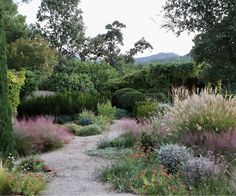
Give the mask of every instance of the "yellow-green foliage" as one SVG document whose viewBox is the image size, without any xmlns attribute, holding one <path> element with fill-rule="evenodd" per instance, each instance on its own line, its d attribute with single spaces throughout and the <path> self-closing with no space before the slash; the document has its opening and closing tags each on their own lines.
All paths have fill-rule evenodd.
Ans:
<svg viewBox="0 0 236 196">
<path fill-rule="evenodd" d="M 10 188 L 8 180 L 8 175 L 5 168 L 3 166 L 2 161 L 0 161 L 0 192 L 1 196 L 3 194 L 8 194 L 10 190 Z"/>
<path fill-rule="evenodd" d="M 191 131 L 211 131 L 215 133 L 220 133 L 231 129 L 236 127 L 236 97 L 232 97 L 226 98 L 222 95 L 214 92 L 209 92 L 209 90 L 205 90 L 199 94 L 193 94 L 192 96 L 188 96 L 185 100 L 176 99 L 174 102 L 174 106 L 170 108 L 170 111 L 165 118 L 169 120 L 167 126 L 170 126 L 172 130 L 178 130 L 182 132 Z"/>
<path fill-rule="evenodd" d="M 115 116 L 116 110 L 116 108 L 114 107 L 112 107 L 111 101 L 107 101 L 106 103 L 98 103 L 97 108 L 99 116 L 100 115 L 106 117 L 110 120 L 113 120 Z"/>
<path fill-rule="evenodd" d="M 9 70 L 7 74 L 8 78 L 9 94 L 9 98 L 13 114 L 16 115 L 17 111 L 17 106 L 19 105 L 20 101 L 20 92 L 21 88 L 24 84 L 25 78 L 25 71 L 16 72 L 11 70 Z"/>
</svg>

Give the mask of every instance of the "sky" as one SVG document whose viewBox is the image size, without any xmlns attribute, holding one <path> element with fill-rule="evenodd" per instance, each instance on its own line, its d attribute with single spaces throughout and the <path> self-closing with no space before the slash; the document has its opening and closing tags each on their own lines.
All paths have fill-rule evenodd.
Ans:
<svg viewBox="0 0 236 196">
<path fill-rule="evenodd" d="M 174 52 L 179 55 L 184 55 L 190 52 L 193 45 L 192 38 L 193 40 L 194 35 L 185 33 L 178 37 L 174 33 L 160 27 L 164 22 L 162 8 L 164 4 L 165 0 L 81 0 L 79 7 L 83 12 L 82 16 L 86 27 L 86 36 L 93 37 L 100 33 L 105 33 L 105 25 L 110 24 L 116 20 L 120 21 L 126 25 L 126 29 L 123 30 L 124 42 L 123 52 L 128 50 L 134 46 L 134 43 L 143 37 L 153 46 L 154 50 L 148 50 L 143 53 L 137 55 L 136 57 L 147 56 L 159 53 L 160 52 Z M 36 15 L 38 8 L 40 5 L 40 0 L 33 0 L 28 4 L 19 4 L 19 13 L 26 16 L 26 20 L 28 24 L 36 22 Z"/>
</svg>

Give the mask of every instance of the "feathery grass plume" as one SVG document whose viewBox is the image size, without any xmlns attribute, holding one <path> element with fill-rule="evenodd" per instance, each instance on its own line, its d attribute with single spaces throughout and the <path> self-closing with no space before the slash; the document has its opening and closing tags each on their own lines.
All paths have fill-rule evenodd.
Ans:
<svg viewBox="0 0 236 196">
<path fill-rule="evenodd" d="M 236 97 L 230 97 L 226 98 L 222 95 L 211 89 L 205 89 L 198 94 L 196 92 L 192 95 L 187 97 L 185 100 L 175 99 L 174 104 L 170 109 L 170 110 L 165 117 L 165 122 L 171 130 L 179 131 L 181 133 L 192 131 L 200 131 L 198 132 L 210 131 L 218 134 L 229 130 L 236 127 Z"/>
</svg>

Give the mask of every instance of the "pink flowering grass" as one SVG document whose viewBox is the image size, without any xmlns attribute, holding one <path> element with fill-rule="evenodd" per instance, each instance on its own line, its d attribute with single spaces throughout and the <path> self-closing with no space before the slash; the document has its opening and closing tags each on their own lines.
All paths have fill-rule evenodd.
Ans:
<svg viewBox="0 0 236 196">
<path fill-rule="evenodd" d="M 148 123 L 138 123 L 136 120 L 127 118 L 121 118 L 123 119 L 119 120 L 118 125 L 119 123 L 119 128 L 123 131 L 125 131 L 135 133 L 137 134 L 142 132 L 143 130 L 143 132 L 148 131 L 151 129 L 151 125 Z"/>
<path fill-rule="evenodd" d="M 37 117 L 29 119 L 15 120 L 14 126 L 16 131 L 16 135 L 17 135 L 25 139 L 30 143 L 32 148 L 37 152 L 42 152 L 49 151 L 53 149 L 61 147 L 65 144 L 69 142 L 73 139 L 73 136 L 66 127 L 59 125 L 53 123 L 54 119 L 53 117 L 47 117 L 39 116 L 41 117 Z"/>
<path fill-rule="evenodd" d="M 194 145 L 199 146 L 205 151 L 211 151 L 215 153 L 216 154 L 220 154 L 224 155 L 229 156 L 236 152 L 236 129 L 232 129 L 232 130 L 219 134 L 215 134 L 211 132 L 200 133 L 198 132 L 193 132 L 189 133 L 184 136 L 183 137 L 181 143 L 187 146 L 192 146 Z"/>
</svg>

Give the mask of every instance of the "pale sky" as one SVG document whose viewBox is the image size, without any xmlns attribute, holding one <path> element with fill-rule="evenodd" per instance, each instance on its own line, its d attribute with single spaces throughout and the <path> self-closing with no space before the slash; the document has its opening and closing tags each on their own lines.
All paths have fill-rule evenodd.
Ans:
<svg viewBox="0 0 236 196">
<path fill-rule="evenodd" d="M 143 37 L 150 43 L 151 43 L 154 49 L 151 51 L 147 50 L 145 53 L 136 55 L 139 56 L 146 56 L 159 53 L 160 52 L 174 52 L 180 55 L 185 55 L 190 51 L 193 45 L 192 38 L 193 40 L 193 35 L 189 35 L 186 33 L 178 37 L 173 33 L 161 28 L 161 24 L 163 24 L 163 16 L 162 7 L 164 4 L 165 0 L 81 0 L 80 7 L 84 13 L 82 14 L 86 28 L 86 35 L 91 37 L 105 32 L 105 25 L 117 20 L 125 24 L 127 28 L 123 30 L 124 40 L 124 45 L 123 52 L 133 47 L 134 43 Z M 34 23 L 36 20 L 36 14 L 41 0 L 33 0 L 28 4 L 19 4 L 19 13 L 26 16 L 27 23 Z"/>
</svg>

